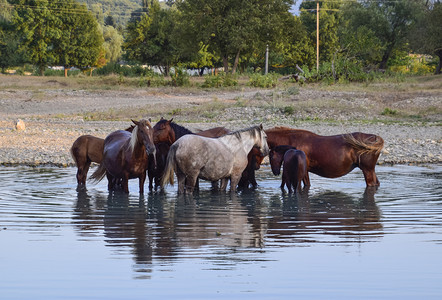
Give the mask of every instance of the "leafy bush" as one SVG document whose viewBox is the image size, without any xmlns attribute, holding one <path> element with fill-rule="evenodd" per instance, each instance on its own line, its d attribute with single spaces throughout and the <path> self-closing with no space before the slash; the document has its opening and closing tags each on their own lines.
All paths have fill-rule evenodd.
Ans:
<svg viewBox="0 0 442 300">
<path fill-rule="evenodd" d="M 235 86 L 239 83 L 238 82 L 234 76 L 235 75 L 222 73 L 214 76 L 212 75 L 208 75 L 204 77 L 205 81 L 202 85 L 203 88 L 213 88 L 226 87 Z"/>
<path fill-rule="evenodd" d="M 189 74 L 184 70 L 180 68 L 176 68 L 172 73 L 171 71 L 171 85 L 174 86 L 188 86 L 190 85 Z"/>
<path fill-rule="evenodd" d="M 279 75 L 275 73 L 268 73 L 267 75 L 263 75 L 258 73 L 250 74 L 249 85 L 255 87 L 267 88 L 276 87 Z"/>
</svg>

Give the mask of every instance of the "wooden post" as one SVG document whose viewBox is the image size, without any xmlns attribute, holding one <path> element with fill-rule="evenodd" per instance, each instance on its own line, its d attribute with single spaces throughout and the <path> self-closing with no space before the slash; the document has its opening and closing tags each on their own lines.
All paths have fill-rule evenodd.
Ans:
<svg viewBox="0 0 442 300">
<path fill-rule="evenodd" d="M 316 11 L 317 17 L 316 32 L 317 30 L 316 39 L 316 43 L 317 43 L 316 47 L 317 57 L 316 61 L 317 67 L 317 71 L 319 68 L 319 1 L 317 1 L 317 7 Z"/>
</svg>

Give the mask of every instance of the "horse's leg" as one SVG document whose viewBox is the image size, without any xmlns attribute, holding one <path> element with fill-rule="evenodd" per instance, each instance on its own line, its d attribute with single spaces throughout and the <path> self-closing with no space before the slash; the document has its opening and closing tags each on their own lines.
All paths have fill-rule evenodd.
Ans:
<svg viewBox="0 0 442 300">
<path fill-rule="evenodd" d="M 186 191 L 185 189 L 186 194 L 193 194 L 194 189 L 198 179 L 198 176 L 196 175 L 190 175 L 186 177 L 185 182 L 186 188 L 185 186 Z"/>
<path fill-rule="evenodd" d="M 89 159 L 84 165 L 82 169 L 81 176 L 80 175 L 81 180 L 81 184 L 86 185 L 87 174 L 91 164 L 91 162 Z M 77 178 L 78 180 L 78 177 Z"/>
<path fill-rule="evenodd" d="M 185 176 L 184 174 L 180 172 L 176 172 L 177 179 L 178 183 L 178 194 L 184 194 L 185 188 Z"/>
<path fill-rule="evenodd" d="M 365 179 L 366 185 L 367 186 L 379 186 L 380 184 L 380 183 L 376 175 L 374 168 L 371 169 L 362 167 L 364 168 L 361 168 L 362 171 Z"/>
<path fill-rule="evenodd" d="M 232 174 L 230 178 L 230 190 L 231 192 L 235 192 L 240 179 L 241 179 L 241 173 L 239 174 Z"/>
<path fill-rule="evenodd" d="M 113 176 L 106 172 L 106 176 L 108 180 L 108 191 L 112 191 L 115 185 L 115 178 Z"/>
<path fill-rule="evenodd" d="M 139 192 L 140 194 L 144 194 L 144 187 L 146 176 L 146 172 L 144 172 L 140 175 L 139 180 Z"/>
<path fill-rule="evenodd" d="M 221 180 L 220 187 L 220 191 L 226 191 L 227 186 L 228 182 L 228 178 L 222 178 Z"/>
<path fill-rule="evenodd" d="M 304 187 L 310 187 L 310 181 L 309 174 L 307 171 L 306 174 L 304 178 L 302 179 L 304 184 Z"/>
<path fill-rule="evenodd" d="M 128 176 L 129 178 L 128 174 L 123 174 L 123 176 L 121 180 L 121 182 L 122 188 L 125 193 L 129 193 L 128 184 Z"/>
</svg>

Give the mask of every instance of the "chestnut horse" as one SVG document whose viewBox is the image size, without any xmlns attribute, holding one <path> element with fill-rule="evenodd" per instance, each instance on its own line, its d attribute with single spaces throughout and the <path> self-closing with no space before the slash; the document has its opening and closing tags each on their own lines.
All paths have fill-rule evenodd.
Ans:
<svg viewBox="0 0 442 300">
<path fill-rule="evenodd" d="M 155 155 L 155 146 L 153 142 L 153 128 L 148 120 L 133 121 L 136 126 L 131 133 L 122 130 L 116 131 L 108 135 L 104 140 L 103 159 L 98 169 L 90 177 L 96 181 L 101 181 L 106 174 L 108 181 L 108 189 L 113 190 L 115 182 L 121 182 L 122 187 L 124 192 L 129 193 L 128 184 L 128 180 L 134 178 L 139 178 L 139 190 L 140 194 L 144 193 L 144 185 L 150 154 Z"/>
<path fill-rule="evenodd" d="M 266 135 L 261 125 L 238 131 L 224 135 L 218 138 L 210 138 L 194 135 L 186 135 L 177 140 L 171 147 L 169 151 L 165 170 L 161 185 L 163 187 L 168 183 L 173 184 L 174 172 L 176 173 L 178 180 L 178 194 L 185 193 L 192 194 L 198 177 L 207 180 L 214 181 L 221 180 L 221 190 L 226 190 L 228 179 L 231 181 L 230 190 L 232 192 L 236 191 L 236 187 L 243 171 L 247 165 L 247 155 L 254 146 L 258 147 L 263 155 L 268 155 L 268 146 L 266 140 Z"/>
<path fill-rule="evenodd" d="M 153 188 L 152 181 L 155 180 L 155 189 L 156 191 L 158 186 L 156 183 L 161 181 L 164 172 L 165 164 L 162 164 L 162 158 L 167 157 L 168 152 L 171 145 L 178 139 L 183 136 L 187 134 L 195 134 L 200 136 L 213 138 L 214 137 L 218 137 L 231 132 L 226 127 L 217 127 L 206 130 L 201 131 L 194 133 L 188 129 L 174 122 L 173 123 L 173 118 L 169 120 L 163 118 L 154 125 L 154 141 L 156 145 L 163 143 L 168 144 L 169 147 L 162 145 L 161 147 L 157 147 L 157 160 L 159 160 L 155 170 L 150 165 L 148 169 L 149 183 L 149 189 L 152 191 Z"/>
<path fill-rule="evenodd" d="M 307 159 L 304 151 L 298 150 L 294 147 L 286 145 L 280 145 L 271 150 L 269 154 L 269 158 L 272 171 L 274 175 L 279 175 L 282 164 L 283 166 L 282 182 L 280 187 L 283 192 L 285 184 L 290 194 L 292 192 L 292 186 L 295 193 L 301 189 L 301 181 L 303 181 L 308 174 L 307 171 Z"/>
<path fill-rule="evenodd" d="M 295 129 L 284 127 L 278 127 L 266 130 L 269 148 L 272 149 L 279 145 L 291 145 L 304 152 L 307 157 L 308 171 L 323 177 L 334 178 L 344 176 L 358 166 L 362 170 L 365 180 L 367 186 L 378 186 L 380 184 L 375 172 L 375 167 L 384 143 L 383 139 L 380 136 L 358 132 L 329 136 L 321 136 L 306 130 Z M 305 185 L 310 185 L 309 177 L 306 175 Z"/>
<path fill-rule="evenodd" d="M 101 163 L 103 155 L 104 139 L 90 135 L 82 135 L 75 140 L 70 150 L 71 155 L 77 167 L 77 172 L 76 176 L 77 180 L 77 184 L 85 186 L 86 182 L 87 176 L 88 171 L 92 162 Z M 125 130 L 132 133 L 134 126 L 131 126 Z"/>
</svg>

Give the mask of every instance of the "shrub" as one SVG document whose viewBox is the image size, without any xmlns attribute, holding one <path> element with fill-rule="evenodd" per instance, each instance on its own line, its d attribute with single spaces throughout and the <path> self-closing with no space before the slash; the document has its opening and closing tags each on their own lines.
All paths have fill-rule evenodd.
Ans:
<svg viewBox="0 0 442 300">
<path fill-rule="evenodd" d="M 204 77 L 205 81 L 202 85 L 203 88 L 212 88 L 227 87 L 236 86 L 238 83 L 234 75 L 230 74 L 221 73 L 219 74 L 214 76 L 212 75 L 208 75 Z"/>
<path fill-rule="evenodd" d="M 258 74 L 260 73 L 250 74 L 249 85 L 255 87 L 267 88 L 276 87 L 279 75 L 275 73 L 270 73 L 266 75 Z"/>
</svg>

